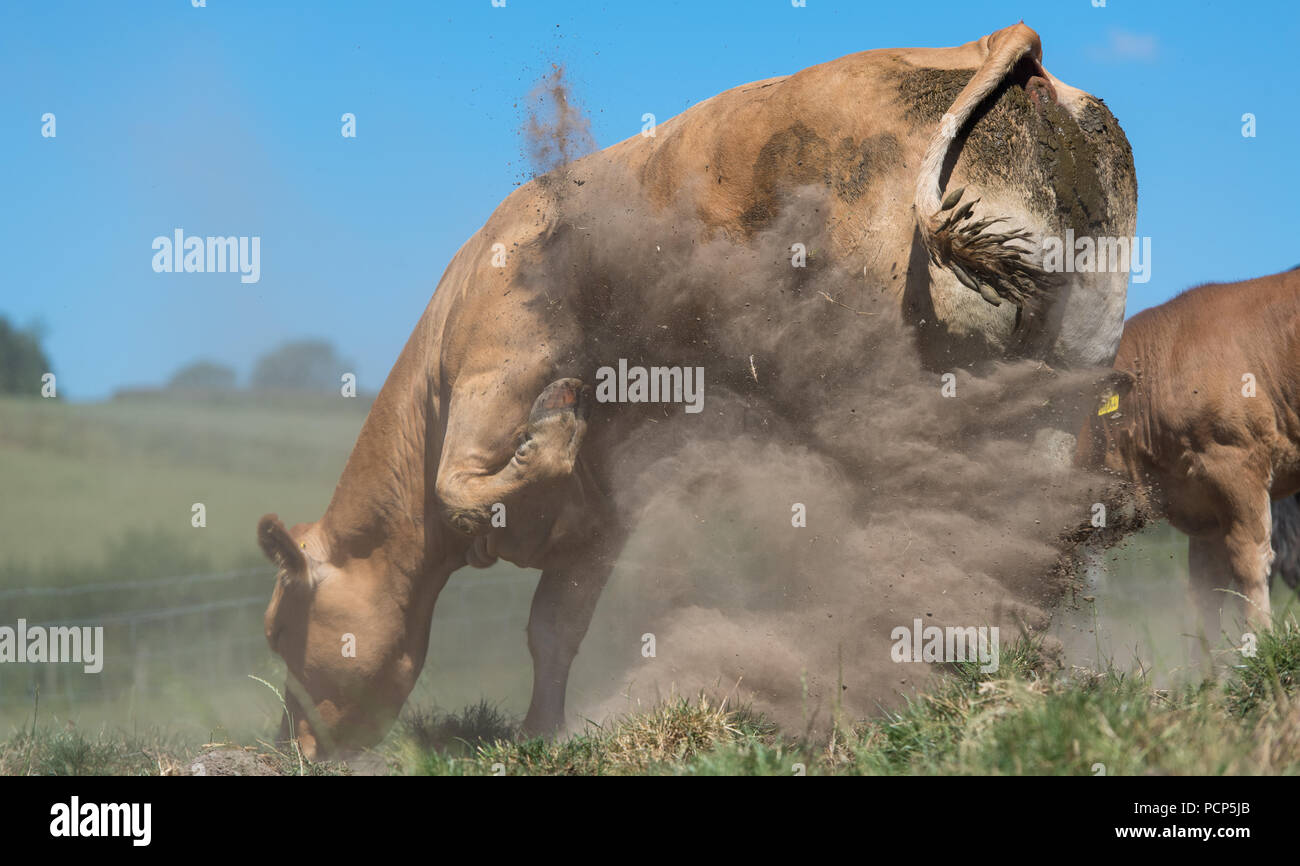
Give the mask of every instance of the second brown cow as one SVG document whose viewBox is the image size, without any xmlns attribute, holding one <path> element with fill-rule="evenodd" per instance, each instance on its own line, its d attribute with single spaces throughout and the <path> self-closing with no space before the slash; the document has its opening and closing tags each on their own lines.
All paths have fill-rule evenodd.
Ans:
<svg viewBox="0 0 1300 866">
<path fill-rule="evenodd" d="M 1246 621 L 1253 629 L 1267 628 L 1270 622 L 1269 581 L 1274 554 L 1271 544 L 1270 503 L 1300 490 L 1300 269 L 1241 282 L 1205 285 L 1189 290 L 1162 305 L 1141 312 L 1128 320 L 1101 405 L 1079 438 L 1080 459 L 1118 472 L 1137 483 L 1138 497 L 1189 538 L 1190 589 L 1207 636 L 1217 636 L 1229 589 L 1244 596 Z"/>
</svg>

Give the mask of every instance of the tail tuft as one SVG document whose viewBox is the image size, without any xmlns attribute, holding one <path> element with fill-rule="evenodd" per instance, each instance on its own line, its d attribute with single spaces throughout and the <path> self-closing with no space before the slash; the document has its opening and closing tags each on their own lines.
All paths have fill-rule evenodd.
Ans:
<svg viewBox="0 0 1300 866">
<path fill-rule="evenodd" d="M 931 139 L 918 177 L 914 200 L 914 213 L 921 240 L 934 264 L 949 269 L 963 285 L 979 293 L 988 303 L 998 307 L 1005 298 L 1021 308 L 1043 292 L 1050 281 L 1018 243 L 1032 244 L 1032 235 L 1024 229 L 992 230 L 1006 218 L 994 217 L 975 218 L 974 208 L 978 198 L 959 205 L 965 189 L 952 190 L 940 202 L 940 181 L 944 164 L 955 139 L 980 103 L 991 94 L 1026 56 L 1036 65 L 1042 55 L 1038 35 L 1022 23 L 993 34 L 989 41 L 990 49 L 987 57 L 940 120 L 939 127 Z"/>
</svg>

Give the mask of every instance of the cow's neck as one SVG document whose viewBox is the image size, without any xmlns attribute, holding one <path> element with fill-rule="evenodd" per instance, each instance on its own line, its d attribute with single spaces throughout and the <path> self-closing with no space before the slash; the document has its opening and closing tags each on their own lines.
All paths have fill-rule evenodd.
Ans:
<svg viewBox="0 0 1300 866">
<path fill-rule="evenodd" d="M 429 472 L 436 472 L 438 453 L 430 444 L 442 441 L 437 408 L 437 386 L 425 359 L 436 356 L 436 347 L 421 337 L 423 328 L 417 328 L 374 402 L 321 523 L 337 560 L 376 559 L 396 596 L 408 598 L 413 587 L 444 582 L 451 569 L 444 566 L 449 555 L 447 531 L 425 496 L 434 488 Z"/>
</svg>

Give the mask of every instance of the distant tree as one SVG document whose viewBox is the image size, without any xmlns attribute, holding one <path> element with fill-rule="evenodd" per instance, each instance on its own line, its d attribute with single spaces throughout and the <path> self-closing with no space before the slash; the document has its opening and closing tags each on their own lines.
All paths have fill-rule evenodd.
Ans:
<svg viewBox="0 0 1300 866">
<path fill-rule="evenodd" d="M 168 385 L 168 389 L 198 391 L 227 391 L 235 389 L 236 375 L 232 368 L 214 362 L 199 360 L 180 368 L 172 377 Z"/>
<path fill-rule="evenodd" d="M 250 384 L 254 389 L 265 390 L 322 392 L 337 390 L 343 373 L 355 371 L 352 363 L 339 357 L 332 344 L 322 340 L 303 340 L 289 342 L 263 356 L 256 362 Z"/>
<path fill-rule="evenodd" d="M 12 326 L 6 318 L 0 315 L 0 393 L 31 395 L 40 395 L 42 387 L 42 377 L 45 373 L 52 372 L 49 360 L 40 345 L 41 336 L 37 327 L 33 326 L 26 329 L 19 329 Z"/>
</svg>

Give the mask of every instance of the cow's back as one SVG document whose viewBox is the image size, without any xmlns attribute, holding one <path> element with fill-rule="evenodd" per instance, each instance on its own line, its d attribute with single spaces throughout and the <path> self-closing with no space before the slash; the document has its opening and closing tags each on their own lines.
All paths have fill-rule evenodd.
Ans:
<svg viewBox="0 0 1300 866">
<path fill-rule="evenodd" d="M 1276 476 L 1274 495 L 1285 495 L 1300 488 L 1300 304 L 1300 270 L 1234 283 L 1209 284 L 1190 289 L 1162 305 L 1137 313 L 1126 325 L 1114 366 L 1137 376 L 1135 407 L 1143 427 L 1150 429 L 1150 449 L 1169 467 L 1217 447 L 1262 448 L 1270 455 Z"/>
<path fill-rule="evenodd" d="M 725 91 L 659 124 L 652 135 L 637 135 L 533 180 L 507 198 L 478 235 L 482 242 L 463 268 L 441 287 L 463 298 L 486 293 L 475 316 L 456 315 L 462 325 L 483 324 L 489 332 L 530 326 L 491 299 L 507 297 L 548 305 L 582 273 L 580 258 L 621 243 L 620 260 L 631 261 L 644 254 L 643 241 L 688 232 L 703 242 L 723 238 L 746 249 L 765 244 L 784 252 L 796 241 L 862 279 L 848 284 L 842 300 L 852 306 L 885 294 L 945 353 L 959 349 L 980 358 L 1022 354 L 1068 365 L 1105 363 L 1113 358 L 1123 314 L 1125 274 L 1072 273 L 1073 288 L 1044 298 L 1045 309 L 1022 317 L 1014 304 L 991 305 L 949 270 L 930 264 L 916 248 L 912 201 L 923 157 L 945 113 L 988 55 L 989 36 L 966 45 L 935 49 L 884 49 L 853 54 L 782 77 L 761 80 Z M 1036 238 L 1076 235 L 1129 236 L 1133 229 L 1136 194 L 1131 155 L 1122 131 L 1100 101 L 1057 82 L 1060 104 L 1037 104 L 1026 94 L 1023 70 L 1015 72 L 964 129 L 946 182 L 950 188 L 968 185 L 981 200 L 976 216 L 1002 219 L 998 230 L 1026 229 Z M 1076 171 L 1062 174 L 1055 153 L 1064 148 L 1076 154 Z M 819 196 L 796 214 L 787 205 L 810 189 Z M 610 227 L 620 220 L 639 230 L 621 235 Z M 505 264 L 485 252 L 490 248 L 505 250 Z M 636 292 L 637 281 L 621 281 L 622 291 Z M 614 283 L 597 272 L 592 282 Z"/>
</svg>

